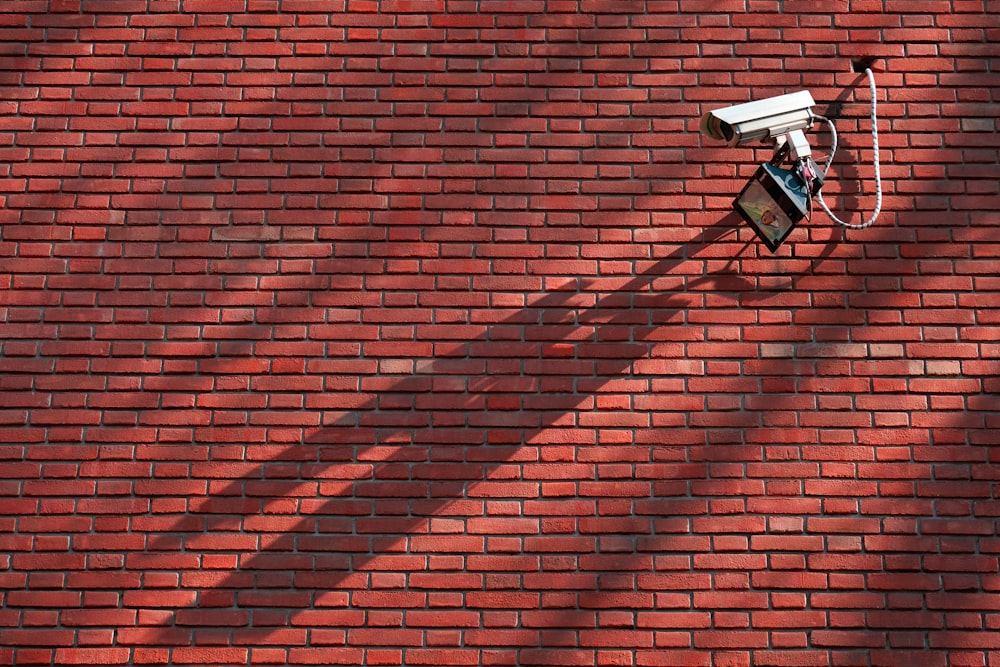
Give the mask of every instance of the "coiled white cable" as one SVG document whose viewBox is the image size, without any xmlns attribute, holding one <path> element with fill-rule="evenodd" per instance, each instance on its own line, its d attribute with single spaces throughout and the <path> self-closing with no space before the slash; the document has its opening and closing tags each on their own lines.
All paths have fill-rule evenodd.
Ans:
<svg viewBox="0 0 1000 667">
<path fill-rule="evenodd" d="M 816 193 L 815 197 L 828 216 L 837 223 L 849 229 L 863 229 L 873 225 L 880 213 L 882 202 L 882 188 L 880 170 L 880 161 L 877 126 L 877 115 L 876 108 L 877 104 L 875 79 L 871 69 L 866 68 L 865 73 L 868 78 L 871 97 L 871 117 L 874 171 L 876 194 L 875 208 L 870 218 L 861 224 L 852 224 L 841 220 L 834 215 L 823 199 L 821 190 Z M 831 150 L 823 171 L 824 178 L 831 166 L 837 148 L 838 140 L 836 129 L 832 121 L 825 117 L 813 113 L 813 118 L 824 121 L 828 126 L 831 133 L 832 141 Z"/>
</svg>

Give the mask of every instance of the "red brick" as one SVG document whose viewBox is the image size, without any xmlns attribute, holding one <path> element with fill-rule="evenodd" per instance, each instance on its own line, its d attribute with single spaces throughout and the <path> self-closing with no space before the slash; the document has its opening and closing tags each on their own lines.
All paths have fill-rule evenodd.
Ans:
<svg viewBox="0 0 1000 667">
<path fill-rule="evenodd" d="M 0 199 L 0 528 L 5 573 L 0 662 L 65 663 L 704 665 L 973 664 L 989 649 L 997 562 L 990 446 L 996 443 L 997 278 L 995 109 L 991 106 L 990 13 L 971 0 L 935 0 L 920 6 L 840 1 L 822 10 L 800 0 L 779 8 L 684 1 L 204 0 L 23 0 L 1 14 L 0 173 L 8 177 Z M 770 152 L 768 146 L 725 148 L 695 128 L 706 109 L 806 87 L 837 120 L 843 144 L 825 191 L 840 210 L 872 208 L 866 81 L 848 60 L 877 55 L 885 210 L 870 229 L 841 231 L 819 211 L 773 256 L 727 211 L 741 183 Z M 828 142 L 820 126 L 806 133 L 823 158 Z"/>
</svg>

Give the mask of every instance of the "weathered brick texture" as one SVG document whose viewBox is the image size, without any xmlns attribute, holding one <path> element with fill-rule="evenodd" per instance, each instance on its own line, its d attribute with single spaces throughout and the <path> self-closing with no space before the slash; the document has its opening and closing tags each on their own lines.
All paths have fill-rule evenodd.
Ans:
<svg viewBox="0 0 1000 667">
<path fill-rule="evenodd" d="M 0 19 L 0 664 L 252 664 L 806 667 L 810 666 L 1000 666 L 1000 212 L 1000 1 L 986 0 L 4 0 Z M 870 230 L 845 233 L 819 212 L 771 256 L 728 207 L 769 148 L 726 148 L 698 135 L 699 114 L 719 106 L 807 88 L 838 125 L 843 143 L 825 193 L 838 211 L 873 207 L 868 85 L 851 60 L 877 56 L 885 210 Z M 820 126 L 808 135 L 824 157 L 830 140 Z"/>
</svg>

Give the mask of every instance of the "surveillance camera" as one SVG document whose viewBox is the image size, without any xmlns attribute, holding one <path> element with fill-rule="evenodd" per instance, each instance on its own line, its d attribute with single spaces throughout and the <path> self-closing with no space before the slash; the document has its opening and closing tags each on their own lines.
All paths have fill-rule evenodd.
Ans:
<svg viewBox="0 0 1000 667">
<path fill-rule="evenodd" d="M 798 92 L 732 106 L 706 113 L 701 120 L 701 132 L 714 139 L 726 141 L 728 146 L 737 146 L 756 141 L 774 141 L 792 131 L 811 127 L 813 116 L 810 109 L 815 103 L 809 91 Z"/>
</svg>

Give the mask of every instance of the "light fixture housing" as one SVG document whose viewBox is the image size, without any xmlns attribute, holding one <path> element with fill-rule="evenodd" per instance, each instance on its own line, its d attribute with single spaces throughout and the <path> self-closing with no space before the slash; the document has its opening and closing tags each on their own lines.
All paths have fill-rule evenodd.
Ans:
<svg viewBox="0 0 1000 667">
<path fill-rule="evenodd" d="M 753 230 L 757 236 L 773 254 L 799 221 L 809 213 L 810 188 L 794 170 L 785 169 L 766 163 L 761 165 L 751 179 L 733 202 L 734 208 Z"/>
</svg>

